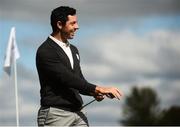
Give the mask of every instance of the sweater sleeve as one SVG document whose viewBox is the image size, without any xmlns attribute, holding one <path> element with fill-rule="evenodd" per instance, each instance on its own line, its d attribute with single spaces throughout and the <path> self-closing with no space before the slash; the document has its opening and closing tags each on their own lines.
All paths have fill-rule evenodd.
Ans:
<svg viewBox="0 0 180 127">
<path fill-rule="evenodd" d="M 80 94 L 91 96 L 92 96 L 94 92 L 88 92 L 83 90 L 79 90 Z M 88 82 L 87 81 L 84 77 L 81 71 L 80 69 L 80 73 L 81 73 L 80 75 L 82 79 L 90 85 L 95 85 Z M 95 87 L 94 90 L 95 92 Z"/>
<path fill-rule="evenodd" d="M 79 64 L 79 68 L 80 74 L 79 74 L 81 79 L 83 80 L 90 85 L 94 85 L 95 87 L 95 85 L 88 82 L 85 78 L 82 72 L 81 67 Z M 85 95 L 92 96 L 94 92 L 92 92 L 90 93 L 83 90 L 79 90 L 79 93 Z M 80 56 L 78 49 L 74 46 L 73 47 L 75 48 L 77 55 L 78 53 L 78 58 L 80 64 L 80 59 L 81 61 Z M 95 88 L 94 87 L 94 89 L 95 89 Z"/>
</svg>

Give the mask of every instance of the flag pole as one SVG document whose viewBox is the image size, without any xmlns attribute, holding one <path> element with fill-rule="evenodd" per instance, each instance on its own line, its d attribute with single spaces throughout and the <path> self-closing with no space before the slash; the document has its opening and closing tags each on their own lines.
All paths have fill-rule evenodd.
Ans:
<svg viewBox="0 0 180 127">
<path fill-rule="evenodd" d="M 19 113 L 18 100 L 18 94 L 17 81 L 17 69 L 16 60 L 14 60 L 14 76 L 15 90 L 15 94 L 16 108 L 16 126 L 19 127 Z"/>
<path fill-rule="evenodd" d="M 7 73 L 10 77 L 11 67 L 13 63 L 14 65 L 14 76 L 15 92 L 15 100 L 16 106 L 15 104 L 16 108 L 16 123 L 17 127 L 19 127 L 19 115 L 18 100 L 18 95 L 17 80 L 17 72 L 16 61 L 20 56 L 16 42 L 15 31 L 15 27 L 12 27 L 11 30 L 8 43 L 6 52 L 5 57 L 4 67 L 4 71 L 7 72 Z"/>
</svg>

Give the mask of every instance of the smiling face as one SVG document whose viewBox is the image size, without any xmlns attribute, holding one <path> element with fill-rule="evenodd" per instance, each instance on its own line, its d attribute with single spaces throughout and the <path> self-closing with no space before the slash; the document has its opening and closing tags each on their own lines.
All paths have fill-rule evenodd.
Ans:
<svg viewBox="0 0 180 127">
<path fill-rule="evenodd" d="M 66 25 L 62 25 L 61 23 L 60 33 L 61 31 L 61 37 L 65 40 L 69 39 L 73 39 L 76 31 L 79 29 L 77 18 L 77 16 L 75 15 L 68 15 L 68 19 L 65 24 Z"/>
</svg>

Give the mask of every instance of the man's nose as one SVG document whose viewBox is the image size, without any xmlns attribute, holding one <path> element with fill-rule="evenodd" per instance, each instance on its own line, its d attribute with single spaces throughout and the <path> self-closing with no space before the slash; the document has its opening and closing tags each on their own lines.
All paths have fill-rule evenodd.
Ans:
<svg viewBox="0 0 180 127">
<path fill-rule="evenodd" d="M 76 23 L 75 28 L 77 31 L 79 28 L 79 27 L 78 23 Z"/>
</svg>

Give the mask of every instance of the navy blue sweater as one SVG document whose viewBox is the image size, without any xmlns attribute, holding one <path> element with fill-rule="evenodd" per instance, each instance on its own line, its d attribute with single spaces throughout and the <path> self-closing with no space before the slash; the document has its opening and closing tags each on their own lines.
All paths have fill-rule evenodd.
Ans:
<svg viewBox="0 0 180 127">
<path fill-rule="evenodd" d="M 83 103 L 82 99 L 80 95 L 81 94 L 87 95 L 91 95 L 95 90 L 96 86 L 87 82 L 83 76 L 81 70 L 80 65 L 80 61 L 77 57 L 77 55 L 79 56 L 78 50 L 75 46 L 71 45 L 70 46 L 72 53 L 74 62 L 74 66 L 72 70 L 70 63 L 70 62 L 68 57 L 61 47 L 59 45 L 49 38 L 38 48 L 36 55 L 36 65 L 39 77 L 41 89 L 40 88 L 41 102 L 41 106 L 51 107 L 55 107 L 66 110 L 71 111 L 78 111 L 81 107 Z"/>
</svg>

